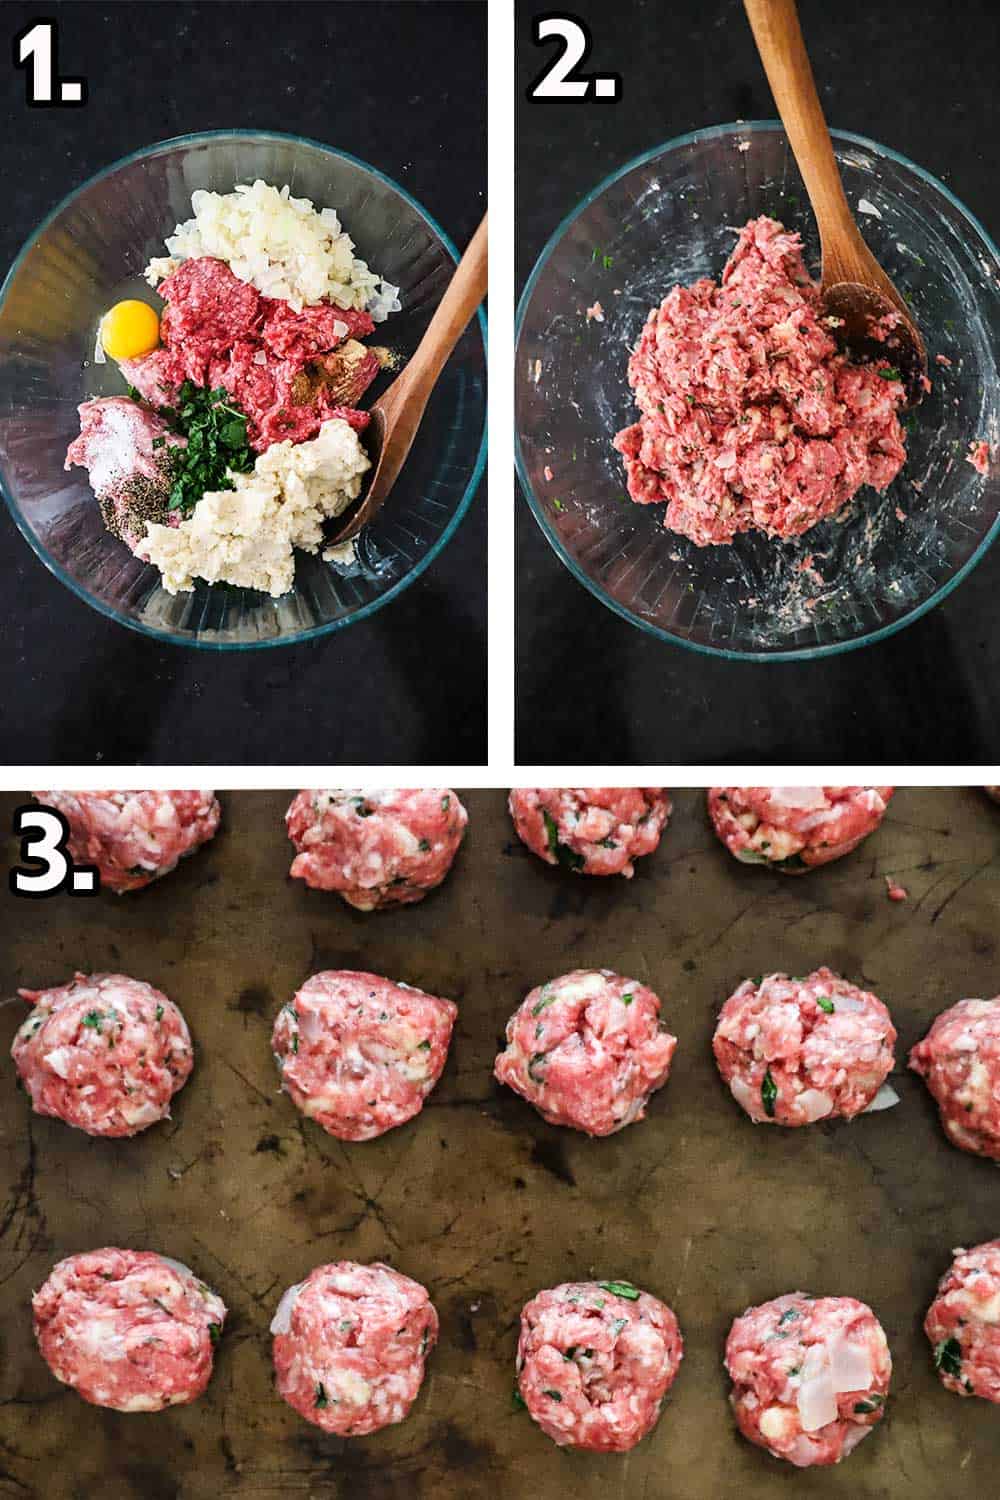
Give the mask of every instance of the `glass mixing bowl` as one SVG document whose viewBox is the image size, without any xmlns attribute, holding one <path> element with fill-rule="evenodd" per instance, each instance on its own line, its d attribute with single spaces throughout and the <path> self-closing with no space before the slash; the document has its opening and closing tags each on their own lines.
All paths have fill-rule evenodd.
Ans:
<svg viewBox="0 0 1000 1500">
<path fill-rule="evenodd" d="M 92 363 L 99 318 L 108 307 L 124 296 L 151 297 L 141 272 L 179 222 L 190 217 L 193 189 L 228 190 L 258 177 L 337 210 L 361 257 L 401 290 L 402 310 L 377 327 L 376 340 L 404 360 L 413 353 L 454 270 L 457 251 L 435 221 L 395 182 L 354 157 L 302 138 L 266 132 L 224 131 L 192 135 L 147 147 L 99 173 L 58 206 L 25 244 L 0 290 L 0 484 L 15 521 L 46 565 L 82 598 L 109 617 L 159 639 L 211 649 L 242 649 L 298 642 L 361 620 L 402 592 L 429 565 L 455 531 L 479 483 L 485 460 L 485 319 L 470 325 L 438 382 L 405 468 L 382 511 L 363 534 L 358 567 L 341 570 L 299 551 L 294 590 L 280 598 L 233 586 L 199 583 L 193 592 L 171 596 L 160 586 L 158 570 L 141 562 L 105 531 L 84 469 L 63 470 L 66 447 L 79 430 L 76 406 L 94 395 L 125 394 L 125 383 L 114 365 Z M 393 376 L 382 375 L 368 393 L 371 400 Z"/>
<path fill-rule="evenodd" d="M 1000 462 L 985 479 L 964 459 L 972 440 L 1000 441 L 1000 255 L 984 229 L 941 183 L 905 158 L 861 136 L 832 132 L 846 191 L 870 247 L 912 306 L 927 343 L 933 390 L 908 418 L 908 463 L 884 495 L 863 488 L 844 520 L 822 523 L 791 543 L 745 534 L 729 546 L 701 548 L 661 527 L 662 506 L 638 506 L 628 501 L 622 459 L 610 446 L 613 435 L 638 416 L 626 378 L 628 358 L 650 310 L 676 284 L 720 275 L 742 224 L 765 213 L 802 232 L 809 269 L 819 274 L 819 237 L 786 137 L 778 122 L 755 122 L 704 129 L 656 148 L 601 183 L 553 234 L 527 283 L 518 311 L 516 369 L 517 462 L 521 484 L 543 533 L 574 576 L 619 615 L 662 639 L 720 656 L 765 660 L 804 658 L 834 653 L 879 639 L 919 617 L 948 594 L 984 554 L 999 529 Z M 585 313 L 600 302 L 604 322 Z"/>
</svg>

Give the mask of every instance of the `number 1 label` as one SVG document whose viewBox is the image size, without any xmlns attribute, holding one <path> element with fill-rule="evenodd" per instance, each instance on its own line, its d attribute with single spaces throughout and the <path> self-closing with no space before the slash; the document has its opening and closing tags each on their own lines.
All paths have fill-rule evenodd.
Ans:
<svg viewBox="0 0 1000 1500">
<path fill-rule="evenodd" d="M 23 68 L 26 73 L 27 103 L 33 107 L 79 107 L 86 103 L 87 83 L 83 78 L 59 79 L 57 63 L 58 40 L 55 22 L 48 20 L 40 20 L 25 28 L 15 36 L 13 50 L 15 67 Z"/>
</svg>

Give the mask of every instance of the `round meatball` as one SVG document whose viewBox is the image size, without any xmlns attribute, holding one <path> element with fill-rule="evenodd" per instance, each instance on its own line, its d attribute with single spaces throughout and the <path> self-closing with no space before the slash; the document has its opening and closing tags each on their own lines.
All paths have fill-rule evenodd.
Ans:
<svg viewBox="0 0 1000 1500">
<path fill-rule="evenodd" d="M 432 789 L 299 791 L 285 815 L 288 835 L 298 852 L 289 873 L 317 889 L 337 891 L 347 903 L 364 912 L 418 901 L 445 879 L 460 846 L 469 817 L 454 790 Z"/>
<path fill-rule="evenodd" d="M 908 1065 L 922 1076 L 937 1104 L 942 1127 L 953 1144 L 966 1151 L 1000 1161 L 1000 996 L 989 1000 L 965 999 L 938 1015 L 925 1038 L 912 1048 Z"/>
<path fill-rule="evenodd" d="M 969 1249 L 955 1249 L 953 1263 L 939 1284 L 935 1298 L 927 1312 L 924 1328 L 933 1349 L 934 1362 L 942 1382 L 947 1388 L 963 1396 L 974 1395 L 1000 1405 L 1000 1240 L 994 1240 Z"/>
<path fill-rule="evenodd" d="M 541 788 L 511 790 L 508 807 L 518 836 L 531 851 L 550 865 L 559 865 L 581 874 L 604 876 L 620 874 L 629 879 L 634 875 L 633 858 L 654 852 L 673 808 L 665 788 Z"/>
<path fill-rule="evenodd" d="M 751 1308 L 734 1321 L 726 1343 L 725 1364 L 733 1383 L 730 1399 L 740 1431 L 750 1441 L 798 1467 L 836 1464 L 851 1452 L 883 1415 L 891 1373 L 891 1359 L 884 1331 L 868 1306 L 850 1297 L 815 1298 L 796 1291 Z"/>
<path fill-rule="evenodd" d="M 76 974 L 70 983 L 47 990 L 20 990 L 19 995 L 34 1007 L 17 1032 L 11 1049 L 17 1072 L 37 1113 L 55 1117 L 94 1136 L 129 1137 L 170 1116 L 170 1101 L 190 1075 L 193 1065 L 192 1042 L 185 1019 L 176 1005 L 148 983 L 118 974 Z"/>
<path fill-rule="evenodd" d="M 458 1008 L 452 1002 L 367 972 L 325 971 L 311 976 L 275 1019 L 271 1046 L 282 1076 L 282 1085 L 302 1114 L 317 1121 L 327 1132 L 343 1140 L 360 1141 L 374 1138 L 416 1116 L 442 1073 Z"/>
<path fill-rule="evenodd" d="M 576 970 L 531 990 L 506 1025 L 506 1049 L 495 1058 L 494 1075 L 534 1105 L 548 1123 L 568 1126 L 594 1136 L 607 1136 L 642 1118 L 650 1095 L 667 1081 L 677 1041 L 660 1017 L 661 1001 L 648 987 L 607 970 Z"/>
<path fill-rule="evenodd" d="M 874 994 L 862 990 L 823 967 L 801 979 L 778 973 L 756 980 L 746 979 L 723 1005 L 712 1043 L 719 1072 L 736 1100 L 754 1122 L 798 1126 L 833 1117 L 852 1118 L 870 1107 L 894 1065 L 893 1048 L 897 1035 L 886 1007 Z"/>
<path fill-rule="evenodd" d="M 57 1379 L 73 1388 L 91 1404 L 127 1412 L 156 1411 L 195 1400 L 205 1390 L 212 1373 L 214 1347 L 220 1336 L 227 1310 L 221 1299 L 180 1263 L 150 1251 L 106 1248 L 71 1256 L 58 1263 L 33 1298 L 34 1329 L 40 1352 Z"/>
<path fill-rule="evenodd" d="M 359 1436 L 405 1420 L 424 1379 L 426 1357 L 438 1338 L 438 1315 L 424 1286 L 382 1263 L 367 1265 L 343 1261 L 316 1267 L 305 1281 L 286 1290 L 271 1324 L 277 1387 L 282 1397 L 308 1421 L 338 1436 Z"/>
<path fill-rule="evenodd" d="M 220 806 L 212 791 L 167 791 L 43 791 L 32 793 L 39 802 L 62 813 L 69 825 L 68 848 L 75 862 L 97 866 L 101 885 L 119 894 L 144 887 L 174 869 L 180 860 L 213 837 L 220 822 Z"/>
<path fill-rule="evenodd" d="M 882 823 L 894 787 L 713 787 L 708 790 L 708 810 L 714 829 L 725 846 L 740 862 L 767 865 L 788 874 L 800 874 L 812 867 L 826 864 L 851 852 Z"/>
<path fill-rule="evenodd" d="M 622 1280 L 568 1283 L 538 1293 L 522 1310 L 517 1357 L 517 1391 L 532 1418 L 556 1444 L 597 1451 L 628 1451 L 655 1427 L 664 1397 L 674 1382 L 683 1356 L 683 1342 L 675 1313 L 660 1300 Z"/>
</svg>

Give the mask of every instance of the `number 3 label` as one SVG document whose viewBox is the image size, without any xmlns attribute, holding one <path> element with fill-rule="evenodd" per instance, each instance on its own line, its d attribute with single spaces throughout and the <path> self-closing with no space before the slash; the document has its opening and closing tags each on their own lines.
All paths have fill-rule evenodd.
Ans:
<svg viewBox="0 0 1000 1500">
<path fill-rule="evenodd" d="M 585 24 L 576 17 L 563 14 L 549 14 L 536 17 L 533 23 L 533 39 L 536 45 L 555 39 L 563 43 L 562 49 L 527 89 L 528 99 L 551 99 L 558 100 L 596 98 L 619 100 L 622 94 L 621 76 L 615 72 L 598 76 L 579 74 L 574 77 L 574 69 L 587 62 L 591 49 L 591 36 Z"/>
<path fill-rule="evenodd" d="M 91 865 L 75 865 L 67 852 L 69 826 L 64 816 L 54 809 L 28 804 L 15 809 L 13 832 L 21 838 L 20 856 L 22 863 L 9 872 L 9 889 L 15 895 L 31 899 L 44 898 L 66 889 L 77 895 L 96 895 L 99 889 L 98 869 Z"/>
</svg>

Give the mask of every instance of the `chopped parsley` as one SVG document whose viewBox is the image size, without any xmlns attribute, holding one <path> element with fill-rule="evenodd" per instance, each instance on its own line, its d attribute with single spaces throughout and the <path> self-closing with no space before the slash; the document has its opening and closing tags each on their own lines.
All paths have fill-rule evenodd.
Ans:
<svg viewBox="0 0 1000 1500">
<path fill-rule="evenodd" d="M 548 1055 L 544 1052 L 540 1052 L 532 1055 L 529 1060 L 528 1069 L 528 1076 L 537 1082 L 541 1082 L 536 1070 L 545 1060 Z"/>
<path fill-rule="evenodd" d="M 835 1013 L 835 1004 L 829 997 L 817 997 L 816 1003 L 821 1010 L 829 1015 Z"/>
<path fill-rule="evenodd" d="M 322 1383 L 318 1383 L 315 1390 L 314 1408 L 319 1409 L 326 1408 L 329 1404 L 329 1399 Z"/>
<path fill-rule="evenodd" d="M 425 838 L 421 838 L 418 845 L 419 852 L 429 852 L 431 848 L 430 841 Z"/>
<path fill-rule="evenodd" d="M 641 1294 L 630 1282 L 621 1280 L 601 1281 L 597 1283 L 600 1288 L 614 1295 L 633 1301 L 638 1300 Z"/>
<path fill-rule="evenodd" d="M 164 1009 L 161 1003 L 156 1006 L 155 1018 L 157 1022 L 161 1021 L 164 1013 Z"/>
<path fill-rule="evenodd" d="M 633 993 L 627 993 L 621 997 L 621 1004 L 626 1007 L 632 1004 L 634 997 Z"/>
<path fill-rule="evenodd" d="M 447 812 L 450 806 L 450 795 L 446 795 L 441 800 L 441 810 Z"/>
<path fill-rule="evenodd" d="M 557 1402 L 561 1402 L 563 1398 L 561 1393 L 554 1389 L 546 1389 L 542 1391 L 544 1395 Z"/>
<path fill-rule="evenodd" d="M 555 996 L 551 994 L 547 995 L 543 992 L 542 998 L 532 1007 L 532 1016 L 536 1017 L 546 1008 L 554 1002 Z"/>
<path fill-rule="evenodd" d="M 877 373 L 880 377 L 888 381 L 899 381 L 903 378 L 900 371 L 897 367 L 887 366 L 877 368 Z"/>
<path fill-rule="evenodd" d="M 884 1405 L 885 1398 L 881 1394 L 874 1393 L 854 1405 L 853 1410 L 855 1414 L 869 1414 L 875 1412 Z"/>
<path fill-rule="evenodd" d="M 222 1329 L 222 1324 L 210 1323 L 208 1326 L 208 1331 L 211 1343 L 214 1346 L 218 1345 L 221 1337 Z"/>
<path fill-rule="evenodd" d="M 956 1338 L 952 1337 L 936 1345 L 934 1352 L 934 1367 L 957 1379 L 962 1379 L 962 1352 L 960 1343 Z"/>
<path fill-rule="evenodd" d="M 424 1039 L 418 1045 L 417 1050 L 428 1051 L 431 1049 L 431 1044 L 430 1040 Z"/>
<path fill-rule="evenodd" d="M 187 438 L 186 446 L 174 446 L 168 455 L 172 483 L 167 510 L 190 514 L 205 492 L 234 489 L 228 472 L 246 473 L 254 468 L 255 456 L 248 443 L 246 414 L 237 406 L 224 388 L 206 389 L 186 379 L 179 389 L 176 406 L 162 406 L 158 412 L 174 430 Z"/>
<path fill-rule="evenodd" d="M 549 849 L 551 853 L 559 864 L 566 868 L 576 871 L 580 870 L 585 862 L 584 857 L 559 842 L 557 824 L 547 809 L 543 809 L 543 817 Z"/>
<path fill-rule="evenodd" d="M 515 1383 L 512 1393 L 512 1404 L 515 1410 L 526 1410 L 526 1404 L 520 1393 L 518 1386 Z"/>
<path fill-rule="evenodd" d="M 766 1116 L 774 1119 L 775 1111 L 775 1105 L 778 1095 L 778 1090 L 768 1067 L 765 1073 L 761 1088 L 761 1097 Z"/>
<path fill-rule="evenodd" d="M 100 1012 L 93 1010 L 86 1013 L 83 1019 L 83 1025 L 89 1029 L 93 1029 L 100 1033 L 102 1032 L 101 1019 Z"/>
</svg>

